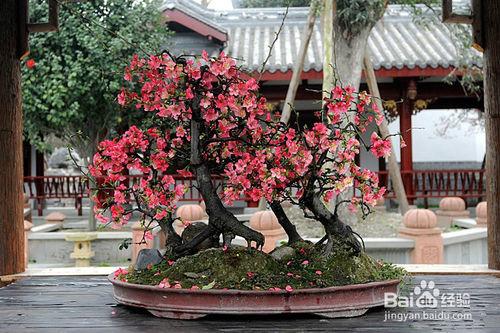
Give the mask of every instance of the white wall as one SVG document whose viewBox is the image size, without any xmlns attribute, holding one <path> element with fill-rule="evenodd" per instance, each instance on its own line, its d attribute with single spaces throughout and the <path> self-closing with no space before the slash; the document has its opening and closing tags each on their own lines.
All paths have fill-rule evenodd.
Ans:
<svg viewBox="0 0 500 333">
<path fill-rule="evenodd" d="M 413 162 L 450 162 L 469 161 L 482 162 L 485 152 L 485 136 L 484 129 L 480 126 L 474 126 L 467 122 L 463 122 L 457 127 L 448 128 L 444 136 L 438 132 L 443 128 L 443 123 L 456 112 L 463 112 L 454 110 L 425 110 L 413 116 L 412 115 Z M 389 126 L 391 133 L 399 133 L 399 118 L 392 122 Z M 393 137 L 393 144 L 395 148 L 398 161 L 400 160 L 400 152 L 399 137 Z M 473 110 L 468 112 L 478 112 Z"/>
</svg>

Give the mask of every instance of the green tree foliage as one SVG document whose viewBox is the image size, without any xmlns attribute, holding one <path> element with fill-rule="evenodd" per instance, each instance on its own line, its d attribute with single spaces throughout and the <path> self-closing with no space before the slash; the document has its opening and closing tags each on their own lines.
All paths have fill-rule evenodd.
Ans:
<svg viewBox="0 0 500 333">
<path fill-rule="evenodd" d="M 50 134 L 73 144 L 82 157 L 90 157 L 96 144 L 108 135 L 125 127 L 132 121 L 124 110 L 116 102 L 116 97 L 120 90 L 123 80 L 123 69 L 134 53 L 157 52 L 166 41 L 167 29 L 161 21 L 161 15 L 158 10 L 159 2 L 152 0 L 141 1 L 131 0 L 95 0 L 82 2 L 61 2 L 59 17 L 59 32 L 31 34 L 30 39 L 31 53 L 28 58 L 35 61 L 35 67 L 23 66 L 23 97 L 25 138 L 42 150 L 50 148 L 42 139 Z M 47 9 L 45 0 L 30 1 L 31 22 L 46 21 Z M 76 132 L 83 134 L 75 137 Z"/>
</svg>

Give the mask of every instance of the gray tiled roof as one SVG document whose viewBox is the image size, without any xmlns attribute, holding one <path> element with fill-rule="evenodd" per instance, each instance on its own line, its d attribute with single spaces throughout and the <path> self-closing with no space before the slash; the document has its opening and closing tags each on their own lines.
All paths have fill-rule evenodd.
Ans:
<svg viewBox="0 0 500 333">
<path fill-rule="evenodd" d="M 209 10 L 190 0 L 166 0 L 162 6 L 160 7 L 160 11 L 170 10 L 177 9 L 194 18 L 195 19 L 205 23 L 218 30 L 221 32 L 225 33 L 227 32 L 225 28 L 218 24 L 211 18 L 213 11 Z"/>
<path fill-rule="evenodd" d="M 381 22 L 377 23 L 369 38 L 368 44 L 375 69 L 428 68 L 447 67 L 454 67 L 458 65 L 456 50 L 451 34 L 446 25 L 436 20 L 426 20 L 425 24 L 415 22 L 410 13 L 399 5 L 389 5 Z M 188 0 L 168 0 L 167 3 L 173 4 L 179 10 L 187 9 L 197 13 L 200 18 L 224 28 L 228 35 L 228 40 L 225 49 L 226 53 L 241 60 L 245 67 L 249 70 L 258 70 L 268 53 L 268 47 L 271 43 L 282 21 L 285 8 L 265 8 L 239 9 L 224 11 L 208 10 Z M 298 52 L 303 27 L 307 18 L 308 8 L 290 8 L 283 30 L 279 37 L 266 68 L 270 72 L 280 71 L 285 72 L 293 67 L 293 62 Z M 304 68 L 306 72 L 311 70 L 322 71 L 322 42 L 320 25 L 317 21 L 309 47 Z M 469 64 L 482 66 L 481 59 L 476 51 L 470 50 L 467 56 Z"/>
</svg>

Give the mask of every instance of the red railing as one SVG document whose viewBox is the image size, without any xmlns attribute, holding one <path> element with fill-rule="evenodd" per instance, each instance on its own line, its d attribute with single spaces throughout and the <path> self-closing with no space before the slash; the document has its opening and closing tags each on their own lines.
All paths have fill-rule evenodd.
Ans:
<svg viewBox="0 0 500 333">
<path fill-rule="evenodd" d="M 82 176 L 38 176 L 36 177 L 24 177 L 24 193 L 28 195 L 30 199 L 34 199 L 39 216 L 43 215 L 43 205 L 45 199 L 62 199 L 71 198 L 75 199 L 75 208 L 78 212 L 78 215 L 82 215 L 82 198 L 89 198 L 89 182 Z M 186 184 L 188 188 L 187 192 L 183 196 L 179 201 L 202 201 L 202 197 L 196 186 L 196 180 L 193 178 L 188 178 L 177 175 L 173 175 L 175 181 L 175 185 L 182 184 Z M 215 186 L 218 190 L 222 189 L 224 178 L 219 176 L 213 176 L 212 178 Z M 127 176 L 130 186 L 138 182 L 144 176 L 140 175 L 131 175 Z M 249 201 L 249 198 L 240 198 L 241 201 Z"/>
<path fill-rule="evenodd" d="M 82 197 L 88 197 L 88 184 L 83 176 L 39 176 L 33 177 L 29 177 L 24 177 L 24 193 L 28 195 L 30 199 L 34 199 L 35 201 L 39 216 L 43 215 L 43 205 L 45 199 L 54 199 L 75 198 L 75 207 L 78 211 L 78 215 L 82 215 Z"/>
<path fill-rule="evenodd" d="M 406 184 L 411 184 L 411 188 L 405 188 L 407 193 L 408 199 L 424 199 L 424 203 L 427 207 L 427 198 L 441 198 L 451 196 L 461 197 L 465 199 L 473 198 L 481 199 L 486 196 L 485 170 L 481 169 L 448 169 L 446 170 L 424 170 L 402 171 L 402 177 L 411 180 Z M 392 190 L 392 184 L 387 171 L 379 172 L 380 183 L 388 188 L 387 198 L 395 198 L 395 194 Z"/>
<path fill-rule="evenodd" d="M 480 199 L 486 196 L 485 182 L 484 178 L 485 174 L 484 170 L 458 169 L 454 170 L 416 170 L 408 172 L 402 171 L 402 176 L 411 179 L 412 188 L 406 188 L 408 199 L 423 199 L 426 206 L 428 198 L 440 198 L 450 196 L 457 196 L 465 199 L 472 198 Z M 24 191 L 30 198 L 35 200 L 39 216 L 43 215 L 43 200 L 48 199 L 54 199 L 75 198 L 75 206 L 80 216 L 82 212 L 82 198 L 89 197 L 89 185 L 82 176 L 45 176 L 41 177 L 24 177 Z M 196 182 L 194 178 L 187 178 L 176 175 L 174 177 L 176 184 L 187 184 L 188 188 L 181 201 L 202 201 L 201 195 L 196 187 Z M 379 176 L 381 184 L 388 188 L 386 198 L 395 198 L 390 178 L 387 171 L 380 171 Z M 214 183 L 218 189 L 222 188 L 224 178 L 215 176 Z M 127 176 L 132 184 L 137 182 L 141 179 L 142 175 Z M 249 198 L 242 198 L 239 200 L 249 202 Z"/>
</svg>

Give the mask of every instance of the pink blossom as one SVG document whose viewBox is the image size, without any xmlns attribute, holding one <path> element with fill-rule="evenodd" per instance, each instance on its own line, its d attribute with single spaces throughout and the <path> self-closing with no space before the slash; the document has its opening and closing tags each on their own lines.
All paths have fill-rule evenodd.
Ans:
<svg viewBox="0 0 500 333">
<path fill-rule="evenodd" d="M 100 143 L 89 171 L 98 181 L 97 193 L 93 198 L 101 222 L 113 222 L 111 227 L 120 228 L 131 218 L 127 208 L 132 204 L 145 207 L 159 220 L 173 219 L 178 201 L 184 198 L 188 188 L 169 175 L 174 165 L 183 169 L 176 172 L 182 177 L 191 179 L 193 167 L 189 162 L 194 101 L 199 101 L 203 132 L 200 137 L 201 161 L 214 172 L 221 172 L 225 179 L 217 190 L 224 202 L 229 204 L 242 199 L 277 201 L 296 201 L 302 199 L 310 179 L 316 180 L 312 187 L 327 203 L 351 186 L 355 188 L 356 198 L 349 203 L 349 208 L 353 209 L 362 204 L 374 204 L 386 191 L 380 187 L 375 173 L 360 168 L 356 162 L 362 148 L 357 138 L 374 121 L 380 123 L 384 118 L 373 98 L 365 92 L 356 93 L 353 87 L 334 86 L 329 97 L 324 99 L 324 108 L 317 121 L 299 131 L 280 123 L 275 113 L 270 111 L 265 98 L 258 95 L 258 82 L 242 73 L 234 60 L 223 53 L 212 59 L 205 50 L 200 58 L 186 58 L 183 63 L 178 63 L 167 54 L 142 58 L 135 55 L 125 71 L 125 80 L 133 81 L 133 85 L 126 85 L 117 96 L 120 105 L 133 105 L 141 112 L 146 112 L 153 125 L 144 130 L 134 125 L 122 134 Z M 391 152 L 390 140 L 380 138 L 375 132 L 370 139 L 370 151 L 378 157 L 385 157 Z M 128 183 L 126 175 L 132 173 L 143 174 L 142 178 Z"/>
<path fill-rule="evenodd" d="M 159 288 L 171 288 L 171 284 L 169 282 L 168 278 L 164 278 L 158 285 Z"/>
<path fill-rule="evenodd" d="M 126 275 L 128 274 L 128 270 L 127 269 L 119 268 L 115 271 L 114 270 L 114 275 L 115 279 L 120 277 L 121 276 Z"/>
<path fill-rule="evenodd" d="M 26 62 L 26 66 L 28 69 L 32 69 L 35 68 L 36 64 L 35 60 L 33 59 L 28 59 Z"/>
<path fill-rule="evenodd" d="M 167 216 L 168 212 L 165 210 L 161 210 L 155 214 L 154 217 L 157 220 L 161 220 Z"/>
<path fill-rule="evenodd" d="M 400 147 L 403 148 L 407 147 L 406 143 L 402 137 L 400 139 Z"/>
<path fill-rule="evenodd" d="M 144 237 L 146 241 L 150 241 L 153 240 L 154 237 L 152 233 L 150 232 L 152 231 L 145 231 L 144 233 Z"/>
<path fill-rule="evenodd" d="M 370 139 L 371 145 L 370 151 L 377 157 L 386 157 L 390 154 L 391 150 L 391 143 L 389 139 L 381 139 L 377 133 L 373 132 Z"/>
<path fill-rule="evenodd" d="M 186 177 L 191 177 L 193 176 L 192 172 L 191 172 L 187 170 L 181 169 L 183 170 L 177 170 L 177 172 L 180 176 L 184 177 L 188 178 Z"/>
</svg>

